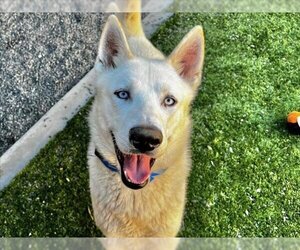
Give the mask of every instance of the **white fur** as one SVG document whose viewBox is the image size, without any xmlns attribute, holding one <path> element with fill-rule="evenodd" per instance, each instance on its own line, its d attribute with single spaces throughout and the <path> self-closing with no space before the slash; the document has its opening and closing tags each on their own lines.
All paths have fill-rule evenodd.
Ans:
<svg viewBox="0 0 300 250">
<path fill-rule="evenodd" d="M 171 59 L 167 60 L 144 36 L 138 37 L 125 37 L 123 30 L 116 17 L 110 16 L 101 38 L 98 59 L 95 65 L 98 76 L 96 83 L 96 95 L 89 119 L 91 138 L 89 148 L 88 159 L 90 175 L 90 186 L 95 222 L 106 236 L 117 237 L 166 237 L 175 236 L 180 228 L 184 208 L 187 179 L 190 168 L 189 136 L 190 132 L 190 126 L 189 107 L 195 95 L 195 87 L 185 79 L 180 76 Z M 151 171 L 163 168 L 167 169 L 164 173 L 142 189 L 138 190 L 131 190 L 122 183 L 120 175 L 105 168 L 99 159 L 94 156 L 95 148 L 110 162 L 120 168 L 115 152 L 110 131 L 114 133 L 117 145 L 123 153 L 130 153 L 132 147 L 129 141 L 129 130 L 135 126 L 155 126 L 161 130 L 163 135 L 162 145 L 148 155 L 157 159 Z M 113 92 L 120 89 L 125 89 L 130 92 L 131 100 L 123 100 L 116 97 Z M 177 103 L 174 107 L 166 107 L 162 105 L 167 95 L 175 96 Z M 110 40 L 115 39 L 114 46 L 118 53 L 109 54 L 110 49 L 106 39 Z M 111 58 L 116 67 L 106 64 Z M 202 65 L 195 63 L 199 69 L 199 75 L 201 75 Z M 188 48 L 189 39 L 185 40 L 184 47 Z M 172 56 L 176 58 L 176 49 Z M 185 52 L 180 50 L 180 56 Z M 111 38 L 106 38 L 108 33 Z M 194 34 L 194 38 L 198 35 Z"/>
</svg>

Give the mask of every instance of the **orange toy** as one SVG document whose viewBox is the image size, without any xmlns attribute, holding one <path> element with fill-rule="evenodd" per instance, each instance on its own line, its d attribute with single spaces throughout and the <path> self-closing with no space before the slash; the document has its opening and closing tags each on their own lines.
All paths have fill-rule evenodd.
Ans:
<svg viewBox="0 0 300 250">
<path fill-rule="evenodd" d="M 287 118 L 287 127 L 290 133 L 291 132 L 292 134 L 296 134 L 300 135 L 300 112 L 294 111 L 290 113 Z"/>
</svg>

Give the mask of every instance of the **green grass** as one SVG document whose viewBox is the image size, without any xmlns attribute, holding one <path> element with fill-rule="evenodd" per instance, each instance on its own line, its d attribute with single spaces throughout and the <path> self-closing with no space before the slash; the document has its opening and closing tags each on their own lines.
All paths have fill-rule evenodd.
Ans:
<svg viewBox="0 0 300 250">
<path fill-rule="evenodd" d="M 174 12 L 299 12 L 300 4 L 298 0 L 263 0 L 259 1 L 239 0 L 232 0 L 214 1 L 192 0 L 187 0 L 183 1 L 179 0 L 174 0 L 172 4 L 169 9 Z"/>
<path fill-rule="evenodd" d="M 193 107 L 194 130 L 192 138 L 193 168 L 189 181 L 188 196 L 183 227 L 179 235 L 185 237 L 255 237 L 276 237 L 280 236 L 300 237 L 300 137 L 289 135 L 285 128 L 285 118 L 289 112 L 300 108 L 300 25 L 300 14 L 175 14 L 151 39 L 155 45 L 166 53 L 170 53 L 185 33 L 195 25 L 202 24 L 206 35 L 206 56 L 203 83 Z M 89 107 L 86 107 L 70 122 L 65 130 L 54 138 L 12 183 L 0 195 L 0 236 L 101 236 L 101 232 L 96 229 L 89 213 L 91 206 L 88 188 L 88 175 L 86 161 L 87 144 L 89 135 L 86 118 Z"/>
<path fill-rule="evenodd" d="M 68 124 L 64 131 L 58 134 L 38 155 L 16 178 L 4 191 L 0 193 L 0 236 L 26 237 L 31 236 L 45 237 L 73 236 L 81 237 L 88 236 L 101 236 L 101 232 L 97 230 L 90 215 L 91 207 L 91 203 L 89 195 L 87 157 L 86 157 L 89 138 L 87 119 L 89 105 L 78 113 Z"/>
</svg>

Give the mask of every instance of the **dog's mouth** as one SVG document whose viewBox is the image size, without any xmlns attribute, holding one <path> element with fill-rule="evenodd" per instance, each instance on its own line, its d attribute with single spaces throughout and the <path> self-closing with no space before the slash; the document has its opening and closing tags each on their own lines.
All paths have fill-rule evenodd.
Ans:
<svg viewBox="0 0 300 250">
<path fill-rule="evenodd" d="M 151 169 L 155 162 L 155 159 L 145 154 L 128 154 L 122 153 L 117 145 L 117 144 L 114 136 L 112 132 L 112 136 L 116 155 L 118 159 L 119 163 L 121 167 L 121 175 L 122 181 L 127 187 L 135 190 L 140 189 L 146 186 L 149 182 L 150 177 L 151 173 Z"/>
</svg>

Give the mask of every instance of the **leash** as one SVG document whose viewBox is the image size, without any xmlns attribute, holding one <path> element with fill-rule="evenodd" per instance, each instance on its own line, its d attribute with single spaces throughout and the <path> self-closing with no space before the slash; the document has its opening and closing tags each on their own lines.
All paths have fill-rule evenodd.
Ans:
<svg viewBox="0 0 300 250">
<path fill-rule="evenodd" d="M 95 149 L 95 155 L 103 164 L 106 168 L 113 172 L 118 173 L 120 174 L 118 168 L 110 163 Z M 152 182 L 155 178 L 159 176 L 165 172 L 165 169 L 161 169 L 156 172 L 152 172 L 150 176 L 150 182 Z"/>
</svg>

